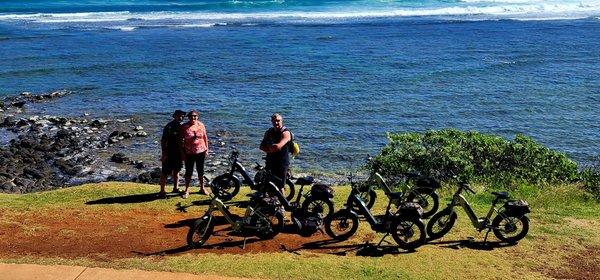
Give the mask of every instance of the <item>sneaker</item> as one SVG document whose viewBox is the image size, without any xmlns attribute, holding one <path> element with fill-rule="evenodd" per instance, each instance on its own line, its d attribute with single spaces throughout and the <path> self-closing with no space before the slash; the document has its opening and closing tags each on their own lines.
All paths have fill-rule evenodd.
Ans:
<svg viewBox="0 0 600 280">
<path fill-rule="evenodd" d="M 189 193 L 187 192 L 183 194 L 182 197 L 183 199 L 187 199 L 189 197 Z"/>
</svg>

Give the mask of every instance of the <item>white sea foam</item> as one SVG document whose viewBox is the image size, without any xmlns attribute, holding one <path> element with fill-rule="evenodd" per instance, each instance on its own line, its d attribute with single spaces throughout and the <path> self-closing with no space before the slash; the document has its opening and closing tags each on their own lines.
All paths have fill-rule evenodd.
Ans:
<svg viewBox="0 0 600 280">
<path fill-rule="evenodd" d="M 467 4 L 446 7 L 430 8 L 407 8 L 388 10 L 379 9 L 369 10 L 321 11 L 285 11 L 263 12 L 232 13 L 196 12 L 105 12 L 67 13 L 6 14 L 0 14 L 0 21 L 24 21 L 40 23 L 82 23 L 136 21 L 168 21 L 167 25 L 188 25 L 198 27 L 203 27 L 221 22 L 236 22 L 243 23 L 261 21 L 275 21 L 282 22 L 344 20 L 378 18 L 433 16 L 458 17 L 465 20 L 474 19 L 520 19 L 527 20 L 566 19 L 595 17 L 600 14 L 600 0 L 591 0 L 568 4 L 537 0 L 464 0 Z M 490 1 L 499 3 L 489 5 Z M 484 6 L 480 3 L 489 3 Z"/>
</svg>

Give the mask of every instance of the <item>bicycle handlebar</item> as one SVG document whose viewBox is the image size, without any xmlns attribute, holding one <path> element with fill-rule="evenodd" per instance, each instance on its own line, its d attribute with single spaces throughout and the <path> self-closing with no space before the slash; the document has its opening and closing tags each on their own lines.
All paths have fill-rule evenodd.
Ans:
<svg viewBox="0 0 600 280">
<path fill-rule="evenodd" d="M 461 188 L 464 188 L 473 194 L 475 194 L 475 191 L 471 189 L 468 183 L 469 182 L 462 181 L 458 183 Z"/>
</svg>

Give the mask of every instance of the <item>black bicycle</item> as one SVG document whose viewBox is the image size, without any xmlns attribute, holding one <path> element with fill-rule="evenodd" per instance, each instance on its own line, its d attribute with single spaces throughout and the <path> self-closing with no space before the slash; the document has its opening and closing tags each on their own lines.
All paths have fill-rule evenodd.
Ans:
<svg viewBox="0 0 600 280">
<path fill-rule="evenodd" d="M 227 201 L 230 200 L 237 195 L 242 184 L 250 185 L 251 189 L 256 189 L 256 179 L 254 181 L 246 169 L 239 161 L 239 153 L 237 150 L 233 150 L 229 158 L 231 164 L 229 172 L 216 177 L 211 181 L 209 185 L 213 194 L 223 201 Z M 295 186 L 291 179 L 287 179 L 284 189 L 284 193 L 287 199 L 290 200 L 294 197 L 295 191 Z M 257 173 L 254 178 L 264 176 L 265 169 L 260 164 L 256 163 L 256 167 Z M 240 174 L 243 180 L 239 179 L 236 173 Z"/>
<path fill-rule="evenodd" d="M 409 202 L 399 203 L 405 195 L 400 192 L 390 192 L 388 195 L 389 201 L 384 215 L 374 216 L 360 196 L 360 191 L 357 184 L 349 177 L 352 188 L 344 208 L 338 211 L 325 220 L 325 229 L 327 234 L 334 239 L 339 240 L 345 240 L 351 237 L 358 230 L 359 218 L 358 213 L 362 214 L 370 225 L 372 230 L 379 232 L 386 233 L 377 246 L 379 246 L 390 233 L 399 247 L 408 250 L 412 250 L 426 243 L 425 226 L 421 220 L 422 214 L 422 208 L 416 203 Z M 391 204 L 398 204 L 399 206 L 395 212 L 391 211 Z"/>
<path fill-rule="evenodd" d="M 401 174 L 402 185 L 407 186 L 404 190 L 404 195 L 400 202 L 413 202 L 419 204 L 423 209 L 423 218 L 426 219 L 436 213 L 439 208 L 439 196 L 436 191 L 441 187 L 439 182 L 433 178 L 424 176 L 417 173 L 405 173 Z M 359 194 L 360 198 L 365 204 L 368 209 L 371 209 L 375 202 L 377 197 L 375 190 L 378 187 L 382 189 L 386 195 L 392 192 L 388 182 L 376 171 L 379 167 L 373 166 L 372 171 L 369 175 L 369 178 L 358 186 Z M 368 163 L 374 165 L 376 164 L 371 157 L 367 158 Z M 414 182 L 414 186 L 410 186 L 408 181 Z"/>
<path fill-rule="evenodd" d="M 257 191 L 267 193 L 276 197 L 285 211 L 291 212 L 292 221 L 299 231 L 302 236 L 309 236 L 316 232 L 324 223 L 324 219 L 333 213 L 333 200 L 334 192 L 332 188 L 323 184 L 314 184 L 314 178 L 309 176 L 297 179 L 296 184 L 301 186 L 294 201 L 288 200 L 275 184 L 272 180 L 274 176 L 265 175 L 264 177 L 257 178 L 256 183 L 260 186 Z M 303 194 L 304 187 L 312 185 L 310 192 Z"/>
<path fill-rule="evenodd" d="M 462 207 L 466 213 L 475 229 L 480 232 L 487 229 L 484 241 L 486 240 L 491 230 L 497 238 L 508 243 L 515 243 L 527 235 L 529 228 L 529 219 L 527 215 L 530 211 L 528 203 L 523 200 L 511 200 L 508 192 L 492 192 L 495 197 L 489 210 L 486 216 L 482 218 L 478 218 L 472 208 L 461 193 L 466 190 L 474 194 L 476 193 L 469 187 L 468 182 L 460 182 L 451 202 L 446 208 L 435 215 L 431 218 L 427 225 L 427 233 L 431 239 L 436 239 L 441 237 L 448 233 L 454 225 L 457 218 L 455 207 Z M 506 202 L 498 210 L 495 206 L 501 201 Z M 498 214 L 492 219 L 493 213 Z"/>
</svg>

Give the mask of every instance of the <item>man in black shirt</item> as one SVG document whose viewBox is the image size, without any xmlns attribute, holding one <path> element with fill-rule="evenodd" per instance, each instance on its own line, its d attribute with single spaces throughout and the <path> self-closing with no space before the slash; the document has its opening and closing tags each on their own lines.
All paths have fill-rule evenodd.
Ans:
<svg viewBox="0 0 600 280">
<path fill-rule="evenodd" d="M 276 183 L 283 193 L 283 190 L 287 177 L 290 161 L 290 152 L 288 143 L 291 139 L 291 133 L 283 124 L 283 117 L 277 113 L 271 116 L 271 122 L 273 126 L 266 131 L 260 145 L 260 149 L 266 153 L 266 168 L 278 179 Z"/>
<path fill-rule="evenodd" d="M 162 170 L 160 180 L 160 185 L 161 189 L 159 193 L 159 197 L 166 197 L 165 187 L 167 179 L 167 176 L 172 175 L 173 179 L 173 192 L 179 192 L 178 186 L 179 176 L 179 172 L 182 168 L 181 145 L 182 145 L 181 128 L 181 123 L 186 113 L 180 110 L 177 110 L 172 114 L 173 120 L 164 127 L 161 139 L 161 154 Z"/>
</svg>

